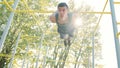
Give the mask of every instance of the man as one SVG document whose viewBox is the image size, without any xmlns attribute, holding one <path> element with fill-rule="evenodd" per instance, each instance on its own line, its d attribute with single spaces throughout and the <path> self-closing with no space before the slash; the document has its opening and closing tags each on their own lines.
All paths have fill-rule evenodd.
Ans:
<svg viewBox="0 0 120 68">
<path fill-rule="evenodd" d="M 71 43 L 70 39 L 74 36 L 74 32 L 75 28 L 74 25 L 75 15 L 74 14 L 69 12 L 69 8 L 67 4 L 63 2 L 61 3 L 59 3 L 57 9 L 58 9 L 57 12 L 53 13 L 50 17 L 50 21 L 57 24 L 58 28 L 58 33 L 60 34 L 60 38 L 63 39 L 64 39 L 64 44 L 65 46 L 69 45 L 70 47 Z"/>
</svg>

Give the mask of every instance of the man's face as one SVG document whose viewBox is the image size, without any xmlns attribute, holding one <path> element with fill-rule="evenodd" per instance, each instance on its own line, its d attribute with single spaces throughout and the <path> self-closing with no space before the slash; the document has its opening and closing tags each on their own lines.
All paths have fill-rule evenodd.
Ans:
<svg viewBox="0 0 120 68">
<path fill-rule="evenodd" d="M 68 8 L 66 7 L 58 7 L 58 12 L 60 16 L 61 17 L 65 17 L 63 16 L 67 15 L 68 11 Z"/>
</svg>

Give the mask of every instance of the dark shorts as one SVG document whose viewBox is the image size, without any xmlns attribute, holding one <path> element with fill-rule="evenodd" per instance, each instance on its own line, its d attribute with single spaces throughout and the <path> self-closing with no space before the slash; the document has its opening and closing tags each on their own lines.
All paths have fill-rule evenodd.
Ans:
<svg viewBox="0 0 120 68">
<path fill-rule="evenodd" d="M 66 39 L 70 37 L 73 37 L 74 35 L 75 28 L 71 28 L 73 27 L 70 28 L 66 30 L 62 29 L 63 28 L 58 28 L 58 32 L 60 35 L 61 40 L 62 39 Z"/>
<path fill-rule="evenodd" d="M 70 33 L 64 34 L 65 33 L 60 33 L 60 37 L 61 39 L 65 39 L 69 37 L 69 38 L 74 37 L 74 33 Z"/>
</svg>

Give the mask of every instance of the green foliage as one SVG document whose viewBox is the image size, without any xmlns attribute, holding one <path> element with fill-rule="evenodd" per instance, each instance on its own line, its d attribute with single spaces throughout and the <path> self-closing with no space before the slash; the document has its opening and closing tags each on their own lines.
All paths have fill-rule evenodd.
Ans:
<svg viewBox="0 0 120 68">
<path fill-rule="evenodd" d="M 70 65 L 74 66 L 74 68 L 76 68 L 80 66 L 80 65 L 86 68 L 87 68 L 89 63 L 92 63 L 91 59 L 92 55 L 91 34 L 93 30 L 94 30 L 97 23 L 97 17 L 93 14 L 82 14 L 78 12 L 77 12 L 82 20 L 82 24 L 81 25 L 77 30 L 73 39 L 73 42 L 71 46 L 66 49 L 63 44 L 63 40 L 60 39 L 58 34 L 57 32 L 56 25 L 50 22 L 49 19 L 49 14 L 32 13 L 26 12 L 21 13 L 17 12 L 16 12 L 9 31 L 8 35 L 6 39 L 2 53 L 4 54 L 8 54 L 11 56 L 15 46 L 17 37 L 20 32 L 22 32 L 17 49 L 14 59 L 13 64 L 13 68 L 17 66 L 22 67 L 22 64 L 19 64 L 19 62 L 23 63 L 24 60 L 24 66 L 27 66 L 27 63 L 29 68 L 34 68 L 38 61 L 38 67 L 51 67 L 51 68 L 55 67 L 59 67 L 61 66 L 66 67 L 70 67 Z M 18 5 L 17 10 L 34 10 L 47 11 L 52 7 L 57 7 L 55 6 L 59 3 L 57 1 L 53 0 L 24 0 L 20 1 Z M 99 28 L 95 34 L 95 59 L 100 59 L 101 57 L 101 48 L 99 40 L 100 36 L 98 30 L 99 32 Z M 1 29 L 3 24 L 5 25 L 7 21 L 8 17 L 10 13 L 5 6 L 6 5 L 2 5 L 2 11 L 0 11 L 0 27 Z M 0 57 L 0 64 L 4 64 L 3 65 L 1 68 L 5 67 L 5 63 L 8 64 L 11 58 L 12 57 L 8 57 L 4 56 L 5 57 Z M 81 5 L 81 7 L 77 9 L 77 11 L 92 11 L 92 9 L 87 5 Z M 74 7 L 73 0 L 69 2 L 71 11 L 75 11 Z M 0 31 L 0 37 L 2 34 L 3 30 Z M 28 7 L 24 4 L 26 3 L 28 6 Z"/>
</svg>

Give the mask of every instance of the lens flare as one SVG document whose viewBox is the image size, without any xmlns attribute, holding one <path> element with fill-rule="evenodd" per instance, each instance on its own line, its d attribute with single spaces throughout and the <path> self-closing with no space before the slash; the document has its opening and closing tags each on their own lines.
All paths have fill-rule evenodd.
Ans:
<svg viewBox="0 0 120 68">
<path fill-rule="evenodd" d="M 82 22 L 81 18 L 76 18 L 75 23 L 75 27 L 79 28 L 77 27 L 81 26 Z"/>
</svg>

